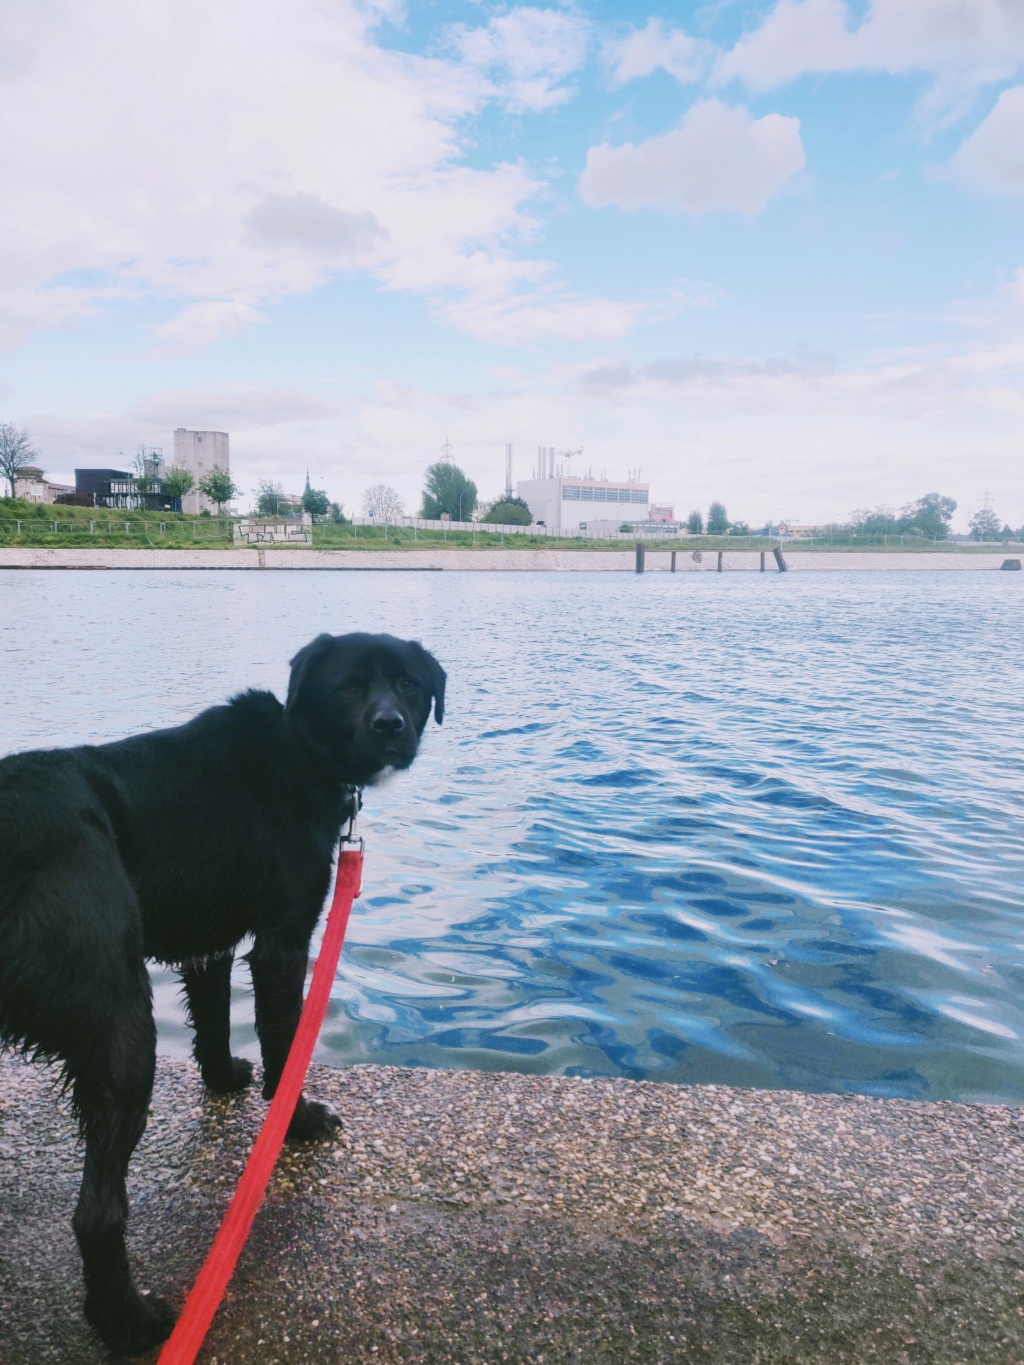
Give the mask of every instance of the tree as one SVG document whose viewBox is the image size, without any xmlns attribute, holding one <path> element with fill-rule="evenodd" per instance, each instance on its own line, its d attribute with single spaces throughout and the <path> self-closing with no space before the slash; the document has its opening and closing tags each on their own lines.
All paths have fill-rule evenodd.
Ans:
<svg viewBox="0 0 1024 1365">
<path fill-rule="evenodd" d="M 139 445 L 132 461 L 132 467 L 134 474 L 134 481 L 139 492 L 144 493 L 150 490 L 150 480 L 147 468 L 146 449 L 145 445 Z"/>
<path fill-rule="evenodd" d="M 212 502 L 216 505 L 219 517 L 223 505 L 239 495 L 241 491 L 232 479 L 228 471 L 215 464 L 208 475 L 199 482 L 199 490 Z"/>
<path fill-rule="evenodd" d="M 729 526 L 728 516 L 725 505 L 719 501 L 713 501 L 709 509 L 707 523 L 707 533 L 712 534 L 725 534 Z"/>
<path fill-rule="evenodd" d="M 866 508 L 855 509 L 850 518 L 849 529 L 853 534 L 871 536 L 894 534 L 899 530 L 899 517 L 894 508 L 880 505 L 872 509 Z"/>
<path fill-rule="evenodd" d="M 915 531 L 922 535 L 935 540 L 948 538 L 951 519 L 958 505 L 954 499 L 932 492 L 904 506 L 901 510 L 897 529 L 902 532 Z"/>
<path fill-rule="evenodd" d="M 257 515 L 265 518 L 280 516 L 280 503 L 284 496 L 283 486 L 268 479 L 258 481 L 257 490 Z"/>
<path fill-rule="evenodd" d="M 704 519 L 702 514 L 698 508 L 690 511 L 687 520 L 686 526 L 689 533 L 694 535 L 703 534 L 704 530 Z"/>
<path fill-rule="evenodd" d="M 177 501 L 180 509 L 180 501 L 193 489 L 195 482 L 193 474 L 187 467 L 180 465 L 174 465 L 167 470 L 161 480 L 163 491 Z"/>
<path fill-rule="evenodd" d="M 303 510 L 311 516 L 316 517 L 324 517 L 328 515 L 331 506 L 330 501 L 325 491 L 307 487 L 303 494 L 302 501 Z"/>
<path fill-rule="evenodd" d="M 371 516 L 376 520 L 387 523 L 395 521 L 404 516 L 404 506 L 400 495 L 393 487 L 380 483 L 368 487 L 363 493 L 363 505 L 364 515 Z"/>
<path fill-rule="evenodd" d="M 737 521 L 730 524 L 728 528 L 728 534 L 749 536 L 751 533 L 749 525 L 743 521 Z"/>
<path fill-rule="evenodd" d="M 483 517 L 484 521 L 499 525 L 531 525 L 533 518 L 528 505 L 525 500 L 516 496 L 503 496 L 486 508 Z"/>
<path fill-rule="evenodd" d="M 336 502 L 331 502 L 329 506 L 329 514 L 332 521 L 337 524 L 344 524 L 348 521 L 344 514 L 344 505 Z"/>
<path fill-rule="evenodd" d="M 9 422 L 0 423 L 0 477 L 8 480 L 10 487 L 10 497 L 15 497 L 15 483 L 25 469 L 31 466 L 37 457 L 26 428 L 19 429 Z"/>
<path fill-rule="evenodd" d="M 466 521 L 471 518 L 477 502 L 477 487 L 458 466 L 447 460 L 439 460 L 426 469 L 421 516 L 425 519 L 438 520 L 444 512 L 454 521 Z"/>
<path fill-rule="evenodd" d="M 988 507 L 983 507 L 973 514 L 968 523 L 972 538 L 979 541 L 992 541 L 999 538 L 1000 530 L 1000 521 L 996 513 Z"/>
</svg>

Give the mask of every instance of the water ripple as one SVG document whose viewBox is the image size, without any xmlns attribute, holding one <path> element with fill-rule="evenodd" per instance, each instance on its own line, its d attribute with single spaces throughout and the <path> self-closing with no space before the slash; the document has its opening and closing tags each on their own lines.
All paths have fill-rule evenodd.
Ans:
<svg viewBox="0 0 1024 1365">
<path fill-rule="evenodd" d="M 101 739 L 179 721 L 244 685 L 285 687 L 288 657 L 319 630 L 383 629 L 424 639 L 450 670 L 449 712 L 411 774 L 368 796 L 366 894 L 357 905 L 321 1043 L 320 1058 L 827 1089 L 900 1096 L 1024 1100 L 1024 722 L 1017 576 L 993 574 L 649 575 L 394 575 L 266 574 L 19 574 L 3 635 L 3 749 Z M 154 973 L 162 1048 L 181 1053 L 189 1044 L 172 978 Z M 243 1051 L 256 1056 L 248 983 L 239 971 L 232 1013 Z"/>
</svg>

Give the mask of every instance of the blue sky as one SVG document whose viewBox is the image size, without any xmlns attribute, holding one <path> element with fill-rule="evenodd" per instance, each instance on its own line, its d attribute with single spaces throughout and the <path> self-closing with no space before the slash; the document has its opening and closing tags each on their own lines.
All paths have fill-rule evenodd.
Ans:
<svg viewBox="0 0 1024 1365">
<path fill-rule="evenodd" d="M 385 480 L 415 509 L 425 467 L 447 439 L 485 497 L 499 492 L 509 440 L 519 476 L 528 476 L 537 445 L 584 450 L 582 465 L 618 476 L 636 467 L 680 513 L 722 497 L 734 517 L 817 522 L 936 489 L 958 499 L 960 527 L 985 496 L 1014 527 L 1024 523 L 1024 11 L 1022 0 L 773 0 L 655 8 L 637 3 L 537 5 L 241 0 L 35 0 L 6 6 L 0 29 L 0 83 L 7 169 L 0 221 L 0 416 L 28 426 L 50 476 L 128 457 L 140 442 L 170 448 L 175 425 L 214 427 L 231 432 L 233 472 L 248 494 L 263 477 L 299 490 L 305 475 L 357 511 L 364 487 Z"/>
</svg>

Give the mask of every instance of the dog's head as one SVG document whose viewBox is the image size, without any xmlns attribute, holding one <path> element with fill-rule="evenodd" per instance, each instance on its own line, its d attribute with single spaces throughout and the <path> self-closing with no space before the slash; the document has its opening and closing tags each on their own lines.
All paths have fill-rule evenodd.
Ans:
<svg viewBox="0 0 1024 1365">
<path fill-rule="evenodd" d="M 419 741 L 433 706 L 436 723 L 443 723 L 446 675 L 437 660 L 416 641 L 405 641 L 383 634 L 354 633 L 338 636 L 322 634 L 298 652 L 291 661 L 291 673 L 285 713 L 331 754 L 353 786 L 370 785 L 386 771 L 407 769 L 416 757 Z"/>
</svg>

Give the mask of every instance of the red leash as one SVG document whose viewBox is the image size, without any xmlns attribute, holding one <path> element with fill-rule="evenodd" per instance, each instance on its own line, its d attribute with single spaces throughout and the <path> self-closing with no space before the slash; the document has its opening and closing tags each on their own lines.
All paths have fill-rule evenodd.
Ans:
<svg viewBox="0 0 1024 1365">
<path fill-rule="evenodd" d="M 361 839 L 352 849 L 343 846 L 338 861 L 333 900 L 312 978 L 282 1077 L 219 1230 L 174 1329 L 159 1355 L 158 1365 L 192 1365 L 214 1317 L 260 1205 L 301 1091 L 325 1013 L 353 901 L 360 894 L 363 848 Z"/>
</svg>

